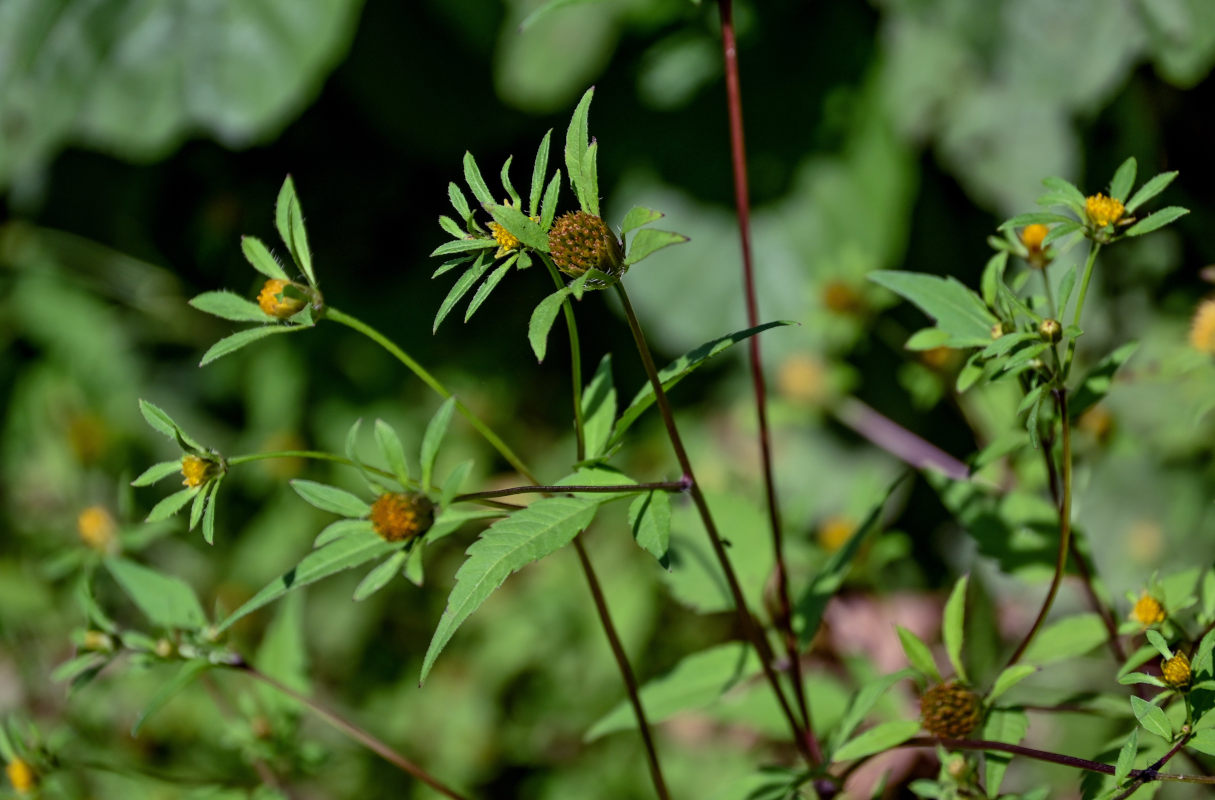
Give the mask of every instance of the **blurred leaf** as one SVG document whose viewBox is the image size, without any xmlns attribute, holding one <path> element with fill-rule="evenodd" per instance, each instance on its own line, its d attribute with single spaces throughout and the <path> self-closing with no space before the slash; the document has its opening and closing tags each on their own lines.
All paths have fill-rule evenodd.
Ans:
<svg viewBox="0 0 1215 800">
<path fill-rule="evenodd" d="M 1018 664 L 1006 668 L 999 674 L 986 698 L 988 702 L 992 702 L 1015 685 L 1038 670 L 1037 666 L 1027 664 Z"/>
<path fill-rule="evenodd" d="M 832 756 L 832 763 L 862 758 L 891 748 L 913 737 L 920 729 L 919 721 L 899 720 L 880 724 L 863 732 L 839 748 Z"/>
<path fill-rule="evenodd" d="M 1125 213 L 1131 214 L 1144 203 L 1158 195 L 1169 186 L 1179 173 L 1175 171 L 1158 174 L 1145 183 L 1125 204 Z"/>
<path fill-rule="evenodd" d="M 827 751 L 832 754 L 847 742 L 872 709 L 885 693 L 897 682 L 915 676 L 911 670 L 903 670 L 875 678 L 858 689 L 850 700 L 847 711 L 836 728 L 832 731 Z M 833 755 L 829 759 L 834 762 L 838 758 Z"/>
<path fill-rule="evenodd" d="M 1041 665 L 1080 656 L 1103 644 L 1108 637 L 1108 633 L 1099 615 L 1095 613 L 1085 613 L 1069 617 L 1042 628 L 1024 654 L 1024 660 L 1028 663 Z"/>
<path fill-rule="evenodd" d="M 1175 206 L 1170 206 L 1155 212 L 1144 218 L 1127 229 L 1125 233 L 1126 237 L 1137 237 L 1155 231 L 1167 225 L 1189 213 L 1188 209 Z"/>
<path fill-rule="evenodd" d="M 1117 169 L 1110 183 L 1109 196 L 1125 203 L 1134 184 L 1137 173 L 1137 161 L 1133 156 L 1127 158 Z"/>
<path fill-rule="evenodd" d="M 155 626 L 170 629 L 195 630 L 206 625 L 206 617 L 192 588 L 179 578 L 166 575 L 123 558 L 107 558 L 105 562 L 108 570 L 134 603 Z"/>
<path fill-rule="evenodd" d="M 305 621 L 303 595 L 295 594 L 286 597 L 268 626 L 255 655 L 254 663 L 260 671 L 301 694 L 306 694 L 310 691 L 309 665 L 305 637 Z M 256 688 L 261 702 L 272 714 L 283 715 L 296 713 L 300 707 L 298 701 L 272 687 L 259 683 Z"/>
<path fill-rule="evenodd" d="M 149 467 L 131 482 L 130 486 L 141 487 L 151 485 L 173 474 L 180 474 L 182 465 L 180 459 L 171 461 L 160 462 Z"/>
<path fill-rule="evenodd" d="M 968 584 L 968 575 L 964 575 L 956 583 L 945 605 L 942 621 L 942 633 L 948 657 L 959 679 L 966 684 L 968 680 L 962 657 L 964 638 L 964 625 L 966 601 L 966 592 Z"/>
<path fill-rule="evenodd" d="M 542 300 L 534 309 L 529 322 L 528 337 L 533 351 L 539 362 L 543 362 L 547 349 L 547 342 L 549 333 L 561 308 L 561 304 L 571 291 L 567 287 L 562 287 Z"/>
<path fill-rule="evenodd" d="M 913 303 L 937 322 L 937 327 L 950 333 L 949 347 L 985 346 L 991 342 L 991 328 L 998 320 L 991 314 L 978 296 L 955 279 L 915 273 L 890 271 L 876 271 L 869 274 L 871 280 L 897 293 Z"/>
<path fill-rule="evenodd" d="M 432 485 L 432 479 L 433 471 L 440 447 L 445 436 L 455 407 L 455 397 L 449 397 L 440 406 L 429 421 L 421 443 L 419 459 L 421 471 L 421 484 L 424 490 L 428 490 Z"/>
<path fill-rule="evenodd" d="M 160 500 L 151 510 L 145 519 L 146 523 L 157 522 L 171 517 L 177 513 L 200 492 L 200 487 L 192 487 L 190 488 L 182 489 Z"/>
<path fill-rule="evenodd" d="M 161 687 L 144 708 L 131 729 L 131 737 L 137 737 L 141 728 L 151 716 L 204 672 L 213 667 L 208 661 L 194 660 L 183 663 L 174 677 L 165 683 Z"/>
<path fill-rule="evenodd" d="M 652 491 L 637 497 L 629 506 L 629 523 L 636 543 L 656 558 L 662 566 L 667 566 L 670 535 L 671 505 L 669 495 L 664 491 Z"/>
<path fill-rule="evenodd" d="M 370 520 L 362 519 L 342 519 L 329 524 L 318 534 L 313 543 L 313 548 L 319 548 L 332 542 L 358 532 L 373 532 L 373 525 Z"/>
<path fill-rule="evenodd" d="M 610 437 L 615 419 L 617 404 L 617 395 L 612 379 L 611 354 L 607 353 L 602 359 L 589 383 L 585 388 L 581 399 L 585 446 L 585 458 L 591 460 L 603 455 L 607 443 Z"/>
<path fill-rule="evenodd" d="M 408 485 L 410 481 L 410 472 L 403 448 L 398 436 L 390 424 L 378 418 L 375 424 L 375 437 L 382 456 L 387 464 L 402 485 Z"/>
<path fill-rule="evenodd" d="M 1195 732 L 1191 738 L 1187 741 L 1186 746 L 1204 754 L 1211 755 L 1215 755 L 1215 728 L 1204 728 Z M 1137 733 L 1137 728 L 1133 730 L 1133 735 Z"/>
<path fill-rule="evenodd" d="M 316 508 L 350 518 L 365 518 L 370 512 L 370 505 L 357 496 L 339 488 L 303 479 L 293 479 L 289 484 L 301 498 Z"/>
<path fill-rule="evenodd" d="M 409 555 L 408 550 L 400 549 L 372 569 L 356 587 L 353 598 L 356 602 L 361 601 L 383 588 L 401 569 Z"/>
<path fill-rule="evenodd" d="M 440 506 L 445 507 L 449 506 L 453 498 L 458 494 L 475 462 L 473 459 L 467 459 L 452 469 L 447 478 L 443 483 L 441 489 Z"/>
<path fill-rule="evenodd" d="M 1101 360 L 1086 374 L 1069 400 L 1068 416 L 1074 423 L 1081 415 L 1099 402 L 1109 391 L 1112 386 L 1114 375 L 1135 353 L 1139 345 L 1137 341 L 1130 341 L 1120 346 Z"/>
<path fill-rule="evenodd" d="M 308 326 L 296 325 L 268 324 L 259 327 L 246 329 L 221 339 L 209 348 L 199 362 L 199 367 L 204 366 L 222 357 L 230 354 L 254 342 L 275 334 L 291 333 L 304 329 Z"/>
</svg>

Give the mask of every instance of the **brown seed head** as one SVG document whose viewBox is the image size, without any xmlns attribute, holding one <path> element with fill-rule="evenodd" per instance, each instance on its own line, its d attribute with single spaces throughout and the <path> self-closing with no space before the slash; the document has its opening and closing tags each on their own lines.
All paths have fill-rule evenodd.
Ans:
<svg viewBox="0 0 1215 800">
<path fill-rule="evenodd" d="M 942 738 L 964 738 L 977 728 L 982 718 L 982 706 L 980 696 L 955 680 L 930 687 L 921 697 L 921 719 L 924 729 L 933 735 Z"/>
<path fill-rule="evenodd" d="M 433 523 L 433 503 L 422 493 L 409 492 L 405 493 L 384 493 L 373 503 L 370 516 L 375 532 L 382 538 L 390 542 L 403 541 L 421 535 L 427 531 Z"/>
<path fill-rule="evenodd" d="M 620 243 L 613 232 L 601 218 L 583 211 L 566 213 L 555 221 L 549 232 L 548 240 L 550 255 L 558 268 L 564 273 L 573 277 L 579 277 L 591 268 L 611 276 L 618 277 L 625 272 L 624 258 Z"/>
</svg>

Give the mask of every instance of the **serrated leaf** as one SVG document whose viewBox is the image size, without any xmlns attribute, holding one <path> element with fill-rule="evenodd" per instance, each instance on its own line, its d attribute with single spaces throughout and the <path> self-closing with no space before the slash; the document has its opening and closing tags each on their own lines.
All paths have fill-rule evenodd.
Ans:
<svg viewBox="0 0 1215 800">
<path fill-rule="evenodd" d="M 773 321 L 727 335 L 704 343 L 676 359 L 659 371 L 659 378 L 664 391 L 669 391 L 685 377 L 708 360 L 741 341 L 770 329 L 795 324 L 787 321 Z M 611 451 L 623 440 L 624 434 L 640 415 L 654 403 L 653 387 L 646 381 L 620 416 L 611 439 L 605 448 L 605 452 Z"/>
<path fill-rule="evenodd" d="M 473 155 L 466 151 L 463 158 L 463 167 L 465 180 L 477 201 L 483 206 L 493 204 L 495 201 L 483 178 Z"/>
<path fill-rule="evenodd" d="M 371 570 L 358 585 L 353 595 L 353 600 L 357 602 L 367 598 L 385 586 L 398 572 L 404 564 L 409 554 L 406 550 L 400 549 Z"/>
<path fill-rule="evenodd" d="M 541 204 L 540 223 L 541 229 L 548 230 L 551 226 L 555 217 L 561 182 L 561 171 L 557 170 L 547 186 Z"/>
<path fill-rule="evenodd" d="M 149 467 L 130 483 L 131 486 L 140 487 L 151 485 L 170 475 L 181 472 L 181 460 L 175 460 L 156 463 Z"/>
<path fill-rule="evenodd" d="M 1131 696 L 1130 701 L 1134 715 L 1144 729 L 1168 741 L 1172 741 L 1172 728 L 1163 710 L 1157 706 L 1136 696 Z"/>
<path fill-rule="evenodd" d="M 356 495 L 339 488 L 304 479 L 292 479 L 289 484 L 303 500 L 316 508 L 350 518 L 366 517 L 370 512 L 371 506 Z"/>
<path fill-rule="evenodd" d="M 436 332 L 441 323 L 459 301 L 482 276 L 493 262 L 485 253 L 481 253 L 469 269 L 459 277 L 446 296 L 437 312 L 432 328 L 432 333 Z"/>
<path fill-rule="evenodd" d="M 390 424 L 378 418 L 375 424 L 375 438 L 381 454 L 387 464 L 402 485 L 408 485 L 410 481 L 410 473 L 403 447 L 395 431 Z"/>
<path fill-rule="evenodd" d="M 1120 786 L 1130 773 L 1133 767 L 1138 751 L 1138 741 L 1139 727 L 1132 729 L 1126 740 L 1120 749 L 1113 778 L 1115 786 Z"/>
<path fill-rule="evenodd" d="M 455 397 L 448 397 L 436 411 L 428 423 L 420 448 L 421 484 L 425 491 L 431 488 L 433 471 L 441 443 L 447 431 L 455 406 Z"/>
<path fill-rule="evenodd" d="M 1101 360 L 1084 376 L 1079 386 L 1072 394 L 1069 400 L 1069 417 L 1073 422 L 1107 395 L 1112 386 L 1115 374 L 1133 355 L 1138 347 L 1138 341 L 1130 341 L 1120 346 Z"/>
<path fill-rule="evenodd" d="M 588 125 L 589 107 L 593 97 L 594 87 L 590 87 L 584 94 L 573 112 L 566 134 L 564 157 L 567 176 L 581 207 L 586 208 L 585 196 L 582 186 L 584 177 L 582 172 L 583 166 L 583 157 L 588 147 Z"/>
<path fill-rule="evenodd" d="M 479 286 L 468 306 L 464 318 L 466 323 L 485 301 L 515 263 L 518 258 L 518 253 L 515 256 L 507 260 L 491 273 L 487 279 Z"/>
<path fill-rule="evenodd" d="M 892 271 L 876 271 L 869 274 L 870 279 L 907 299 L 936 321 L 937 327 L 951 333 L 950 347 L 985 346 L 991 342 L 990 334 L 992 326 L 999 321 L 990 312 L 980 297 L 952 277 L 946 279 L 931 275 Z"/>
<path fill-rule="evenodd" d="M 427 651 L 419 680 L 424 681 L 439 654 L 462 623 L 515 571 L 554 552 L 567 544 L 594 519 L 596 507 L 578 498 L 552 497 L 537 501 L 491 526 L 467 550 L 468 558 L 456 573 L 456 582 Z"/>
<path fill-rule="evenodd" d="M 592 140 L 584 153 L 582 160 L 581 187 L 581 197 L 583 201 L 582 209 L 595 216 L 600 216 L 597 165 L 598 146 L 596 141 Z"/>
<path fill-rule="evenodd" d="M 188 304 L 203 312 L 231 321 L 266 323 L 274 319 L 263 311 L 258 304 L 229 291 L 214 291 L 201 294 L 191 299 Z"/>
<path fill-rule="evenodd" d="M 665 567 L 668 561 L 671 515 L 671 505 L 669 495 L 664 491 L 651 491 L 636 498 L 630 505 L 628 517 L 635 542 L 652 555 Z"/>
<path fill-rule="evenodd" d="M 544 136 L 538 148 L 534 163 L 529 195 L 528 216 L 536 216 L 539 208 L 549 156 L 552 130 L 550 129 Z"/>
<path fill-rule="evenodd" d="M 542 252 L 548 252 L 549 247 L 547 234 L 538 223 L 527 217 L 520 209 L 506 205 L 490 204 L 484 207 L 495 221 L 526 246 Z"/>
<path fill-rule="evenodd" d="M 1110 197 L 1125 202 L 1129 195 L 1137 174 L 1137 161 L 1133 156 L 1127 158 L 1117 169 L 1110 183 Z"/>
<path fill-rule="evenodd" d="M 151 716 L 204 672 L 214 666 L 207 661 L 197 660 L 184 663 L 174 677 L 164 684 L 149 701 L 142 711 L 131 729 L 131 736 L 136 737 L 143 726 Z"/>
<path fill-rule="evenodd" d="M 505 161 L 500 173 L 500 179 L 511 203 L 517 208 L 521 208 L 522 202 L 510 179 L 509 174 L 510 167 L 513 160 L 513 155 L 510 155 Z"/>
<path fill-rule="evenodd" d="M 586 459 L 594 459 L 604 454 L 605 447 L 611 435 L 617 408 L 617 397 L 612 378 L 611 365 L 611 354 L 607 353 L 602 359 L 581 397 L 581 408 Z"/>
<path fill-rule="evenodd" d="M 539 362 L 543 362 L 547 349 L 548 336 L 560 310 L 561 304 L 570 293 L 569 287 L 562 287 L 546 297 L 535 307 L 529 321 L 528 336 L 532 348 Z"/>
<path fill-rule="evenodd" d="M 439 223 L 441 228 L 456 240 L 462 240 L 469 236 L 468 232 L 463 229 L 455 220 L 445 215 L 439 215 Z"/>
<path fill-rule="evenodd" d="M 295 590 L 335 574 L 383 556 L 401 545 L 384 541 L 370 531 L 346 536 L 308 554 L 294 567 L 267 585 L 217 626 L 217 631 L 222 632 L 245 616 Z"/>
<path fill-rule="evenodd" d="M 334 541 L 359 532 L 373 532 L 373 526 L 370 520 L 356 519 L 342 519 L 334 522 L 325 527 L 314 540 L 313 548 L 320 548 Z"/>
<path fill-rule="evenodd" d="M 648 257 L 660 249 L 689 241 L 688 237 L 677 233 L 651 229 L 647 229 L 636 232 L 629 245 L 625 260 L 626 265 L 633 265 Z"/>
<path fill-rule="evenodd" d="M 1024 711 L 1018 709 L 994 708 L 989 711 L 982 730 L 982 739 L 1010 744 L 1018 744 L 1024 737 L 1028 728 L 1028 718 Z M 1008 764 L 1012 758 L 1011 754 L 1000 751 L 985 751 L 985 770 L 986 786 L 989 798 L 999 797 L 999 788 Z"/>
<path fill-rule="evenodd" d="M 305 329 L 306 326 L 294 325 L 268 324 L 260 327 L 246 329 L 221 339 L 209 348 L 199 362 L 199 367 L 204 366 L 222 357 L 230 354 L 254 342 L 272 335 L 290 333 Z"/>
<path fill-rule="evenodd" d="M 268 278 L 289 281 L 290 279 L 288 275 L 261 240 L 252 236 L 242 236 L 241 245 L 242 252 L 248 262 L 259 272 Z"/>
<path fill-rule="evenodd" d="M 840 721 L 832 732 L 828 745 L 828 752 L 832 753 L 851 738 L 856 729 L 863 721 L 882 696 L 897 682 L 915 676 L 912 670 L 901 670 L 894 673 L 875 678 L 859 688 L 853 695 Z"/>
<path fill-rule="evenodd" d="M 926 677 L 932 683 L 941 683 L 942 679 L 930 649 L 922 639 L 909 629 L 896 625 L 896 632 L 903 650 L 911 666 Z"/>
<path fill-rule="evenodd" d="M 145 522 L 157 522 L 171 517 L 177 513 L 200 492 L 200 487 L 182 489 L 160 500 L 151 510 L 145 518 Z"/>
<path fill-rule="evenodd" d="M 842 746 L 833 754 L 832 763 L 857 759 L 890 749 L 913 737 L 919 732 L 920 722 L 908 720 L 900 720 L 880 724 L 863 732 Z"/>
<path fill-rule="evenodd" d="M 1141 236 L 1159 229 L 1171 223 L 1189 213 L 1188 209 L 1175 206 L 1170 206 L 1155 212 L 1136 223 L 1126 230 L 1125 235 L 1129 237 Z"/>
<path fill-rule="evenodd" d="M 1177 170 L 1158 174 L 1145 183 L 1125 204 L 1125 213 L 1131 214 L 1144 203 L 1161 193 L 1178 176 Z"/>
<path fill-rule="evenodd" d="M 458 185 L 454 182 L 449 182 L 448 187 L 448 196 L 453 208 L 464 222 L 467 225 L 472 216 L 472 212 L 467 200 Z"/>
<path fill-rule="evenodd" d="M 635 206 L 626 214 L 622 222 L 621 231 L 622 236 L 636 229 L 652 223 L 660 219 L 665 215 L 661 212 L 639 206 Z"/>
<path fill-rule="evenodd" d="M 1099 615 L 1095 613 L 1084 613 L 1069 617 L 1046 626 L 1040 631 L 1024 654 L 1024 660 L 1028 663 L 1041 665 L 1084 655 L 1104 643 L 1108 637 L 1108 632 Z"/>
<path fill-rule="evenodd" d="M 650 724 L 655 725 L 682 712 L 706 707 L 715 701 L 730 688 L 760 668 L 754 653 L 750 648 L 734 643 L 721 645 L 686 656 L 669 672 L 646 683 L 640 690 L 640 698 Z M 611 733 L 635 728 L 637 723 L 630 704 L 626 700 L 622 700 L 608 712 L 590 726 L 582 739 L 588 743 Z"/>
<path fill-rule="evenodd" d="M 968 583 L 968 575 L 964 575 L 956 583 L 945 605 L 942 621 L 942 634 L 948 657 L 958 678 L 965 682 L 969 682 L 962 659 L 966 594 Z"/>
<path fill-rule="evenodd" d="M 1022 680 L 1037 671 L 1037 667 L 1030 664 L 1018 664 L 1005 668 L 997 678 L 986 698 L 988 702 L 992 702 Z"/>
<path fill-rule="evenodd" d="M 156 626 L 169 629 L 195 630 L 206 625 L 206 617 L 192 588 L 179 578 L 164 574 L 126 559 L 112 557 L 105 560 L 106 568 L 144 615 Z"/>
</svg>

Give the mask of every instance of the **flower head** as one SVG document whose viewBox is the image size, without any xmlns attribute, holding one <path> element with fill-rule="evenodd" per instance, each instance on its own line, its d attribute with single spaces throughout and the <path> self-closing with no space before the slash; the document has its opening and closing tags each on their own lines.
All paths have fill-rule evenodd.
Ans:
<svg viewBox="0 0 1215 800">
<path fill-rule="evenodd" d="M 6 774 L 9 781 L 17 793 L 23 795 L 29 793 L 35 786 L 37 782 L 37 776 L 31 765 L 19 758 L 15 758 L 6 765 Z"/>
<path fill-rule="evenodd" d="M 285 319 L 300 311 L 306 304 L 303 298 L 291 296 L 285 292 L 289 286 L 297 290 L 303 290 L 302 286 L 280 279 L 268 279 L 264 284 L 257 298 L 258 304 L 262 311 L 271 316 L 281 319 Z"/>
<path fill-rule="evenodd" d="M 100 552 L 110 552 L 116 544 L 116 524 L 113 518 L 103 506 L 90 506 L 79 513 L 77 520 L 77 527 L 80 538 L 88 546 Z"/>
<path fill-rule="evenodd" d="M 933 735 L 942 738 L 964 738 L 978 726 L 982 717 L 982 705 L 980 696 L 956 680 L 930 687 L 921 697 L 921 719 L 924 729 Z"/>
<path fill-rule="evenodd" d="M 818 542 L 823 549 L 829 552 L 834 552 L 838 550 L 846 543 L 856 530 L 856 524 L 854 520 L 842 515 L 832 515 L 821 522 L 817 530 L 816 535 Z"/>
<path fill-rule="evenodd" d="M 1039 326 L 1039 335 L 1046 341 L 1053 343 L 1060 341 L 1062 334 L 1062 327 L 1060 322 L 1052 318 L 1047 318 L 1042 321 Z"/>
<path fill-rule="evenodd" d="M 1201 302 L 1195 312 L 1191 325 L 1189 337 L 1190 344 L 1198 351 L 1211 355 L 1215 355 L 1215 299 L 1208 299 Z"/>
<path fill-rule="evenodd" d="M 1150 594 L 1143 592 L 1131 611 L 1131 618 L 1146 628 L 1162 623 L 1166 617 L 1166 613 L 1160 601 Z"/>
<path fill-rule="evenodd" d="M 1033 268 L 1044 269 L 1052 259 L 1048 251 L 1044 249 L 1043 244 L 1046 237 L 1049 233 L 1049 228 L 1042 224 L 1032 224 L 1025 227 L 1020 234 L 1020 240 L 1027 250 L 1026 259 Z"/>
<path fill-rule="evenodd" d="M 1086 216 L 1095 227 L 1100 228 L 1116 223 L 1122 218 L 1125 209 L 1121 201 L 1099 193 L 1087 198 L 1085 204 Z"/>
<path fill-rule="evenodd" d="M 192 488 L 200 487 L 212 477 L 214 470 L 214 463 L 208 460 L 194 455 L 187 455 L 182 458 L 181 472 L 184 476 L 183 485 Z"/>
<path fill-rule="evenodd" d="M 594 269 L 617 278 L 625 272 L 624 257 L 619 240 L 602 219 L 583 210 L 566 214 L 556 220 L 549 232 L 548 239 L 551 257 L 558 268 L 570 277 L 579 277 L 589 270 Z"/>
<path fill-rule="evenodd" d="M 865 300 L 856 287 L 846 281 L 838 279 L 834 279 L 827 282 L 822 288 L 820 294 L 822 304 L 829 310 L 839 315 L 853 315 L 862 312 L 865 306 Z"/>
<path fill-rule="evenodd" d="M 1184 651 L 1178 649 L 1172 657 L 1162 662 L 1161 668 L 1164 681 L 1170 688 L 1182 690 L 1189 687 L 1192 676 L 1191 666 L 1188 658 Z"/>
<path fill-rule="evenodd" d="M 370 518 L 377 535 L 389 542 L 403 541 L 423 534 L 430 528 L 433 522 L 433 504 L 424 494 L 410 492 L 406 493 L 384 493 L 371 506 Z"/>
</svg>

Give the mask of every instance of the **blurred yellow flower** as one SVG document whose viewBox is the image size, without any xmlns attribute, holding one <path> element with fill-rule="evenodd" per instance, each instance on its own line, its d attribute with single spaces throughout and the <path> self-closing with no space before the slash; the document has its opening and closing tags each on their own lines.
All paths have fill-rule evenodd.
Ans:
<svg viewBox="0 0 1215 800">
<path fill-rule="evenodd" d="M 1162 605 L 1154 596 L 1144 592 L 1136 603 L 1130 617 L 1146 628 L 1158 624 L 1164 621 L 1166 614 Z"/>
<path fill-rule="evenodd" d="M 101 552 L 109 552 L 114 546 L 116 539 L 116 523 L 107 510 L 101 506 L 90 506 L 79 513 L 77 520 L 78 533 L 82 541 L 90 547 Z"/>
<path fill-rule="evenodd" d="M 19 758 L 15 758 L 6 765 L 6 774 L 9 781 L 18 794 L 27 794 L 33 789 L 37 781 L 37 777 L 32 767 L 26 762 Z"/>
<path fill-rule="evenodd" d="M 1215 356 L 1215 299 L 1208 299 L 1201 302 L 1195 312 L 1192 322 L 1189 337 L 1190 344 L 1198 351 Z"/>
</svg>

